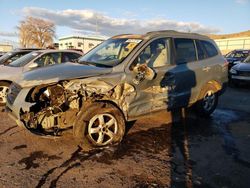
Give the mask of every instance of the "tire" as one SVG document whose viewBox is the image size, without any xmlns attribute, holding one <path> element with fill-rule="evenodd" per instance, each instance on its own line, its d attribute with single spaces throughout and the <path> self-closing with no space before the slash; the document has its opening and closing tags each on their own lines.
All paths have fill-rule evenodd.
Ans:
<svg viewBox="0 0 250 188">
<path fill-rule="evenodd" d="M 77 141 L 79 146 L 84 150 L 91 150 L 91 149 L 103 147 L 121 142 L 125 132 L 125 121 L 122 112 L 113 105 L 108 103 L 102 102 L 95 102 L 91 104 L 86 104 L 82 107 L 80 112 L 77 116 L 73 126 L 73 134 Z"/>
<path fill-rule="evenodd" d="M 218 102 L 218 95 L 216 87 L 212 84 L 207 84 L 201 91 L 198 99 L 199 99 L 195 107 L 197 115 L 204 117 L 209 117 L 213 112 L 217 106 Z"/>
<path fill-rule="evenodd" d="M 233 79 L 232 84 L 233 86 L 237 88 L 239 88 L 241 85 L 240 81 L 234 80 Z"/>
<path fill-rule="evenodd" d="M 10 83 L 2 81 L 0 81 L 0 106 L 5 106 L 7 98 L 6 99 L 7 95 L 9 89 Z"/>
</svg>

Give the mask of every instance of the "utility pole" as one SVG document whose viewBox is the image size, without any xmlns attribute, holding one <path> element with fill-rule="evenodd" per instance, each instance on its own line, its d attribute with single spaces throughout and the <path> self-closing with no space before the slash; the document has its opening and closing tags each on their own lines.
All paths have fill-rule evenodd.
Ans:
<svg viewBox="0 0 250 188">
<path fill-rule="evenodd" d="M 98 27 L 97 18 L 97 14 L 95 18 L 96 18 L 96 34 L 98 34 Z"/>
</svg>

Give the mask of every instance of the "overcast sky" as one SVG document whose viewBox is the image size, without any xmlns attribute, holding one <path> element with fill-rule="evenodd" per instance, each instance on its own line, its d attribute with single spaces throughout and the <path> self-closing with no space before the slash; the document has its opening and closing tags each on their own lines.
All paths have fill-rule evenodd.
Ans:
<svg viewBox="0 0 250 188">
<path fill-rule="evenodd" d="M 50 20 L 54 22 L 57 29 L 56 31 L 57 37 L 74 34 L 97 34 L 109 36 L 124 33 L 144 33 L 148 31 L 169 29 L 173 30 L 203 33 L 218 33 L 216 34 L 238 32 L 250 29 L 250 0 L 212 0 L 208 1 L 188 0 L 128 0 L 126 1 L 112 0 L 26 0 L 0 0 L 0 14 L 1 18 L 0 25 L 0 41 L 3 40 L 17 41 L 17 32 L 16 25 L 27 16 L 37 17 Z"/>
</svg>

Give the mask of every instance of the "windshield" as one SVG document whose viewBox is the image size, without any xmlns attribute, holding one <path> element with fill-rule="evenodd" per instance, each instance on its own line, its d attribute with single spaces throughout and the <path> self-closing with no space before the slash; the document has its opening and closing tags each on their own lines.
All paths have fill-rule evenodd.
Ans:
<svg viewBox="0 0 250 188">
<path fill-rule="evenodd" d="M 226 55 L 226 58 L 246 58 L 249 54 L 249 52 L 247 51 L 240 51 L 236 52 L 232 52 Z"/>
<path fill-rule="evenodd" d="M 244 63 L 250 63 L 250 54 L 244 61 Z"/>
<path fill-rule="evenodd" d="M 10 53 L 5 53 L 4 55 L 0 57 L 0 64 L 2 64 L 13 54 L 9 52 Z"/>
<path fill-rule="evenodd" d="M 78 61 L 81 63 L 86 63 L 91 64 L 97 66 L 113 67 L 121 63 L 137 45 L 143 40 L 139 39 L 136 39 L 121 38 L 117 39 L 110 39 L 106 41 L 105 41 L 85 55 Z"/>
<path fill-rule="evenodd" d="M 25 65 L 34 59 L 39 55 L 42 53 L 40 52 L 31 52 L 27 54 L 16 60 L 9 64 L 9 66 L 16 67 L 21 67 Z"/>
</svg>

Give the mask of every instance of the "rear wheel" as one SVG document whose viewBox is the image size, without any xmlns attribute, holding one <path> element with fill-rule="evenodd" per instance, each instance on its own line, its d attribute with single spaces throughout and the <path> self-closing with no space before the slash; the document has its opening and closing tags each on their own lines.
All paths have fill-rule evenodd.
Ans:
<svg viewBox="0 0 250 188">
<path fill-rule="evenodd" d="M 1 81 L 0 84 L 0 106 L 4 106 L 6 104 L 7 98 L 6 99 L 7 95 L 9 88 L 10 84 L 7 82 L 5 82 Z"/>
<path fill-rule="evenodd" d="M 207 84 L 201 91 L 199 98 L 199 100 L 196 104 L 196 111 L 198 115 L 205 117 L 207 117 L 211 115 L 215 109 L 218 103 L 218 95 L 216 87 L 212 84 Z"/>
<path fill-rule="evenodd" d="M 125 121 L 122 113 L 114 105 L 107 103 L 101 102 L 98 102 L 85 106 L 81 109 L 81 111 L 77 117 L 75 122 L 73 131 L 76 138 L 80 146 L 80 147 L 90 149 L 96 147 L 103 147 L 117 143 L 121 141 L 124 135 L 125 129 Z"/>
</svg>

